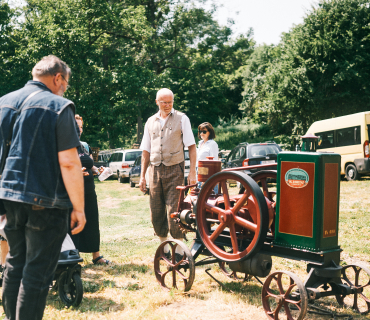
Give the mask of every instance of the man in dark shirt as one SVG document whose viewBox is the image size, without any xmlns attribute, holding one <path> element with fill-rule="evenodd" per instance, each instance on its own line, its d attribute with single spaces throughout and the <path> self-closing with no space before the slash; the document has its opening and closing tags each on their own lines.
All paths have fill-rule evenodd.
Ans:
<svg viewBox="0 0 370 320">
<path fill-rule="evenodd" d="M 82 169 L 76 148 L 79 144 L 74 117 L 74 106 L 72 102 L 62 97 L 67 88 L 71 72 L 66 63 L 54 56 L 46 56 L 32 70 L 33 80 L 28 82 L 25 87 L 0 98 L 0 166 L 0 198 L 2 202 L 2 214 L 6 213 L 7 219 L 5 230 L 10 250 L 7 258 L 3 283 L 3 303 L 6 319 L 42 319 L 49 287 L 55 272 L 62 243 L 66 235 L 69 209 L 72 205 L 71 222 L 72 235 L 83 230 L 85 223 Z"/>
</svg>

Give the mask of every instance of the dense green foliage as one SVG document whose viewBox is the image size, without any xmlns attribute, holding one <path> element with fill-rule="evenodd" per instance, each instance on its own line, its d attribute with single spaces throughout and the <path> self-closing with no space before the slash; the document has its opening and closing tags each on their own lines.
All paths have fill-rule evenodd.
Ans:
<svg viewBox="0 0 370 320">
<path fill-rule="evenodd" d="M 12 12 L 5 2 L 1 0 L 1 43 L 0 60 L 5 66 L 0 65 L 8 74 L 0 80 L 1 95 L 18 88 L 31 78 L 30 72 L 34 64 L 45 55 L 54 54 L 67 62 L 72 70 L 71 87 L 65 96 L 75 102 L 77 111 L 84 119 L 84 138 L 93 146 L 118 147 L 131 144 L 136 136 L 140 142 L 144 121 L 158 109 L 155 103 L 155 92 L 162 87 L 170 87 L 176 95 L 175 104 L 179 110 L 186 111 L 195 126 L 204 121 L 215 121 L 221 116 L 240 113 L 238 109 L 242 88 L 230 89 L 229 78 L 243 65 L 250 54 L 254 45 L 250 34 L 232 40 L 231 28 L 219 26 L 212 17 L 212 13 L 196 6 L 187 0 L 109 0 L 28 0 L 25 7 Z"/>
<path fill-rule="evenodd" d="M 257 48 L 248 61 L 244 75 L 244 83 L 245 87 L 242 108 L 245 114 L 254 118 L 257 122 L 268 124 L 275 135 L 286 135 L 294 146 L 294 136 L 304 133 L 313 121 L 368 110 L 370 106 L 370 80 L 369 76 L 370 64 L 370 12 L 368 0 L 322 0 L 306 17 L 303 24 L 296 26 L 289 33 L 284 34 L 279 45 L 275 47 L 263 46 Z"/>
<path fill-rule="evenodd" d="M 175 94 L 175 107 L 188 115 L 194 128 L 202 122 L 207 121 L 220 128 L 223 122 L 218 119 L 236 119 L 239 126 L 235 131 L 228 129 L 224 144 L 254 139 L 257 131 L 246 133 L 253 122 L 263 129 L 256 138 L 274 137 L 275 141 L 293 146 L 313 121 L 368 110 L 370 102 L 370 8 L 367 0 L 322 0 L 308 12 L 303 23 L 292 28 L 290 32 L 284 34 L 279 45 L 263 45 L 255 47 L 252 31 L 234 38 L 230 27 L 220 26 L 213 18 L 214 9 L 204 10 L 202 4 L 204 0 L 143 0 L 28 0 L 25 7 L 10 9 L 6 0 L 0 0 L 0 95 L 19 88 L 30 78 L 33 65 L 44 55 L 54 54 L 66 61 L 72 68 L 71 88 L 65 95 L 75 102 L 79 114 L 83 116 L 85 129 L 83 138 L 93 146 L 108 147 L 128 146 L 141 140 L 143 125 L 149 116 L 156 112 L 155 93 L 161 87 L 171 88 Z"/>
</svg>

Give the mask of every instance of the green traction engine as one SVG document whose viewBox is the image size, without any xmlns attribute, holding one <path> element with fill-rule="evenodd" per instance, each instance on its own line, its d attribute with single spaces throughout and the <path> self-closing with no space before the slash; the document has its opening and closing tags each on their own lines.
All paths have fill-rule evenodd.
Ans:
<svg viewBox="0 0 370 320">
<path fill-rule="evenodd" d="M 155 276 L 162 287 L 166 289 L 175 288 L 186 291 L 190 290 L 195 277 L 195 266 L 217 264 L 224 275 L 235 280 L 249 280 L 254 276 L 262 285 L 262 305 L 268 319 L 304 319 L 309 308 L 315 308 L 311 303 L 318 299 L 333 296 L 340 307 L 348 307 L 363 315 L 368 314 L 370 310 L 370 269 L 360 264 L 340 265 L 340 254 L 342 250 L 338 244 L 339 205 L 340 191 L 340 166 L 341 158 L 339 154 L 316 152 L 317 137 L 310 135 L 302 137 L 302 150 L 297 152 L 282 152 L 278 154 L 277 170 L 265 170 L 271 167 L 271 163 L 252 166 L 221 170 L 221 162 L 210 159 L 200 161 L 198 171 L 198 181 L 204 182 L 199 190 L 196 185 L 176 187 L 180 192 L 177 212 L 171 216 L 185 233 L 193 232 L 195 236 L 191 248 L 179 240 L 167 240 L 158 247 L 154 260 Z M 308 275 L 304 282 L 292 272 L 272 270 L 273 257 L 277 257 L 306 262 Z M 243 171 L 252 169 L 260 170 L 250 176 Z M 204 271 L 222 285 L 208 270 Z M 259 277 L 266 278 L 263 284 Z"/>
</svg>

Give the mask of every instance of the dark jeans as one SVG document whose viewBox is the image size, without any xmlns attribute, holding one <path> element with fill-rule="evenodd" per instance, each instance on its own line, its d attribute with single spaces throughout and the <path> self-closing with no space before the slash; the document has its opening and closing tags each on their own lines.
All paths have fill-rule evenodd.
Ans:
<svg viewBox="0 0 370 320">
<path fill-rule="evenodd" d="M 7 210 L 7 223 L 5 227 L 5 231 L 8 241 L 10 251 L 6 263 L 3 284 L 3 305 L 7 320 L 31 320 L 42 319 L 46 303 L 47 294 L 55 272 L 62 244 L 67 232 L 67 221 L 68 209 L 50 209 L 16 202 L 4 201 L 6 212 Z"/>
</svg>

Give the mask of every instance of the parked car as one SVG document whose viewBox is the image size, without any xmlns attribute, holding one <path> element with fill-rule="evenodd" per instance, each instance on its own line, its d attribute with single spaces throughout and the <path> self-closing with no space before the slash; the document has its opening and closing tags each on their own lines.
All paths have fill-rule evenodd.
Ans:
<svg viewBox="0 0 370 320">
<path fill-rule="evenodd" d="M 130 165 L 134 164 L 136 158 L 142 154 L 142 150 L 134 149 L 125 149 L 119 150 L 114 152 L 111 156 L 109 160 L 109 167 L 113 173 L 113 177 L 117 178 L 120 183 L 124 182 L 129 180 L 129 173 L 131 168 Z"/>
<path fill-rule="evenodd" d="M 187 147 L 184 150 L 185 165 L 184 172 L 184 185 L 187 185 L 187 180 L 190 170 L 190 162 L 189 151 Z"/>
<path fill-rule="evenodd" d="M 102 166 L 105 167 L 109 166 L 108 165 L 108 162 L 110 155 L 106 154 L 101 154 L 99 153 L 98 157 L 98 161 L 94 162 L 94 166 L 98 167 L 98 168 Z"/>
<path fill-rule="evenodd" d="M 218 154 L 218 158 L 222 163 L 222 169 L 226 168 L 226 160 L 231 151 L 232 150 L 220 150 Z"/>
<path fill-rule="evenodd" d="M 130 187 L 135 187 L 136 184 L 139 184 L 140 180 L 141 172 L 141 161 L 142 157 L 140 155 L 135 161 L 129 173 L 129 177 Z M 149 177 L 148 173 L 149 171 L 149 167 L 145 175 L 147 189 L 149 189 Z"/>
<path fill-rule="evenodd" d="M 272 141 L 261 143 L 256 143 L 250 144 L 246 142 L 241 143 L 234 148 L 230 153 L 226 159 L 225 163 L 225 167 L 228 168 L 257 165 L 263 164 L 276 163 L 277 161 L 277 154 L 282 151 L 279 145 Z M 273 167 L 266 167 L 262 169 L 257 168 L 255 169 L 245 170 L 244 172 L 250 175 L 261 170 L 277 169 L 274 165 Z"/>
</svg>

